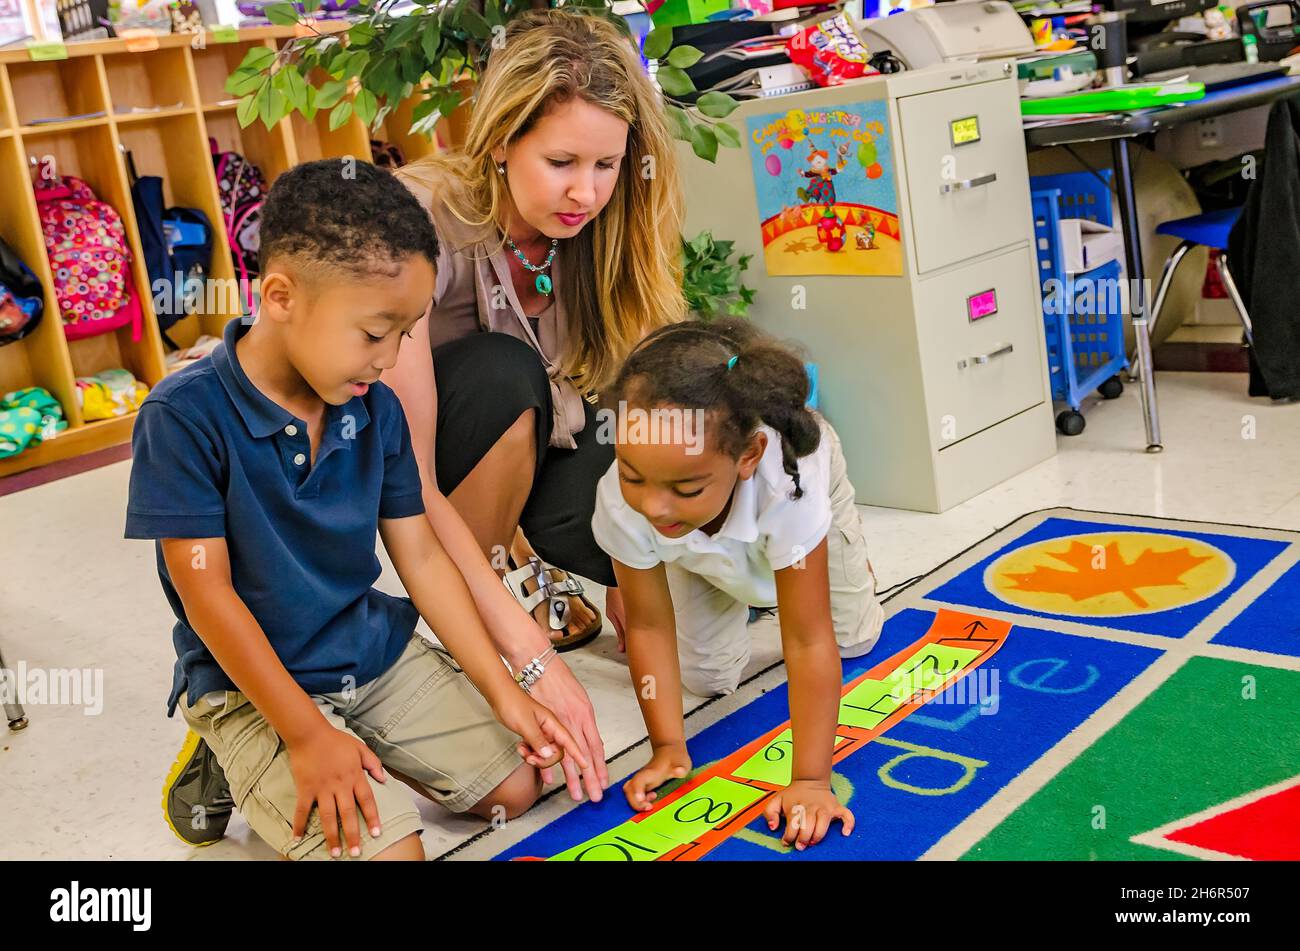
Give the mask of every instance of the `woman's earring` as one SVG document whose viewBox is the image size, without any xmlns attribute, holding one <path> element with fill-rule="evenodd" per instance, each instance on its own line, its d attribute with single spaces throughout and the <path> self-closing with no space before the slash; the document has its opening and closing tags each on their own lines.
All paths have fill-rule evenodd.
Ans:
<svg viewBox="0 0 1300 951">
<path fill-rule="evenodd" d="M 505 174 L 505 167 L 503 163 L 498 163 L 497 168 L 498 172 L 503 175 Z"/>
</svg>

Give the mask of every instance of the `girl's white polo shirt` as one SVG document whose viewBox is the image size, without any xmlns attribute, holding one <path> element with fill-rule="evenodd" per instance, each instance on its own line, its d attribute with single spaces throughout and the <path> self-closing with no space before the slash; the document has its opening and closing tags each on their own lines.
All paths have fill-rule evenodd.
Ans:
<svg viewBox="0 0 1300 951">
<path fill-rule="evenodd" d="M 798 460 L 802 498 L 793 499 L 794 483 L 782 466 L 781 437 L 770 426 L 759 427 L 767 436 L 767 447 L 752 478 L 737 482 L 728 517 L 713 537 L 698 529 L 678 538 L 669 538 L 657 532 L 648 520 L 626 503 L 622 495 L 617 462 L 600 478 L 592 527 L 596 541 L 610 557 L 633 568 L 646 569 L 668 562 L 703 578 L 742 603 L 757 606 L 777 606 L 774 571 L 791 566 L 812 551 L 826 537 L 832 522 L 830 495 L 830 440 L 825 433 L 815 452 Z"/>
</svg>

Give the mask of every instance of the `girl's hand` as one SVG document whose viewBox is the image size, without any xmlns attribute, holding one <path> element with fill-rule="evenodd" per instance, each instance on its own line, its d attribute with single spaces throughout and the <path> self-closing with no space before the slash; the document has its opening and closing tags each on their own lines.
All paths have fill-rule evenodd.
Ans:
<svg viewBox="0 0 1300 951">
<path fill-rule="evenodd" d="M 670 779 L 683 777 L 691 770 L 691 760 L 684 745 L 675 744 L 655 748 L 649 763 L 638 771 L 625 783 L 623 788 L 629 804 L 633 809 L 644 812 L 653 808 L 653 804 L 658 795 L 654 789 Z"/>
<path fill-rule="evenodd" d="M 827 782 L 796 780 L 780 793 L 772 797 L 764 813 L 771 831 L 776 831 L 783 814 L 786 820 L 786 830 L 782 837 L 783 844 L 803 851 L 807 846 L 817 844 L 824 838 L 832 821 L 838 818 L 842 824 L 842 834 L 848 836 L 853 830 L 855 821 L 852 813 L 836 799 Z"/>
</svg>

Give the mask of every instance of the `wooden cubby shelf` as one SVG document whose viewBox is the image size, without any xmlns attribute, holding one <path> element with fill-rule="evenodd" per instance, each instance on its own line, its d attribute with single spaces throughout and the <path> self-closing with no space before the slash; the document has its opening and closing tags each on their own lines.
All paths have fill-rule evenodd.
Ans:
<svg viewBox="0 0 1300 951">
<path fill-rule="evenodd" d="M 99 421 L 83 420 L 75 378 L 122 366 L 152 389 L 168 372 L 131 199 L 126 153 L 131 153 L 138 174 L 162 176 L 166 205 L 200 208 L 214 225 L 211 278 L 230 280 L 235 276 L 221 216 L 209 140 L 221 151 L 237 151 L 259 166 L 269 182 L 301 161 L 348 156 L 370 161 L 370 133 L 356 116 L 338 130 L 330 130 L 326 113 L 310 122 L 294 114 L 268 130 L 259 122 L 241 130 L 225 81 L 253 46 L 275 49 L 293 36 L 292 28 L 260 27 L 238 31 L 238 42 L 195 44 L 188 35 L 160 36 L 157 49 L 133 53 L 123 39 L 67 43 L 68 60 L 33 62 L 25 49 L 0 51 L 0 232 L 45 286 L 45 314 L 38 328 L 25 339 L 0 348 L 0 394 L 31 386 L 45 387 L 61 402 L 69 427 L 52 439 L 0 461 L 0 477 L 129 441 L 135 414 Z M 131 273 L 142 300 L 144 315 L 141 339 L 134 340 L 131 327 L 71 342 L 66 339 L 40 230 L 31 177 L 43 168 L 84 179 L 121 216 L 133 254 Z M 202 334 L 219 336 L 226 322 L 238 314 L 237 303 L 211 293 L 212 311 L 188 316 L 167 331 L 176 344 L 187 347 Z M 392 112 L 376 135 L 399 146 L 408 162 L 435 151 L 439 145 L 409 133 L 409 116 L 418 95 Z M 439 123 L 439 142 L 461 142 L 468 108 Z M 344 30 L 348 24 L 328 24 L 326 30 Z"/>
</svg>

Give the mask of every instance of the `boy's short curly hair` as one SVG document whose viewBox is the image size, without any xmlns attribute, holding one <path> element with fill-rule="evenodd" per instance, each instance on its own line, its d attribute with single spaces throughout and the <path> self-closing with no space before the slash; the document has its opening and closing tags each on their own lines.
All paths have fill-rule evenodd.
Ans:
<svg viewBox="0 0 1300 951">
<path fill-rule="evenodd" d="M 429 214 L 412 192 L 389 172 L 357 159 L 327 159 L 300 164 L 277 177 L 261 210 L 259 257 L 263 272 L 274 257 L 292 257 L 309 266 L 319 266 L 327 270 L 342 268 L 355 273 L 396 273 L 400 261 L 412 254 L 422 255 L 434 266 L 438 256 L 438 242 Z"/>
</svg>

